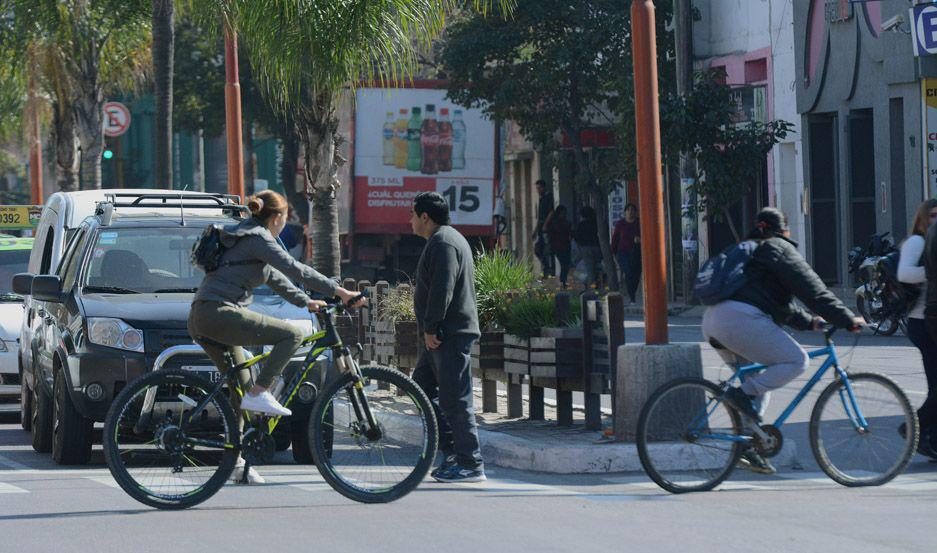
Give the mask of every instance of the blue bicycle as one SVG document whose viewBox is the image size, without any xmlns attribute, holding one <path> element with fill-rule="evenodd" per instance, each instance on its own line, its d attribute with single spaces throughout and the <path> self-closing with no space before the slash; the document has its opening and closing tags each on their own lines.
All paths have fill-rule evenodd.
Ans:
<svg viewBox="0 0 937 553">
<path fill-rule="evenodd" d="M 826 357 L 823 363 L 773 424 L 760 425 L 723 401 L 723 395 L 729 388 L 765 367 L 757 364 L 738 367 L 729 380 L 717 384 L 701 378 L 682 378 L 671 381 L 655 391 L 642 408 L 637 429 L 637 446 L 642 465 L 650 478 L 667 491 L 677 493 L 711 490 L 728 478 L 743 452 L 751 448 L 767 458 L 777 455 L 783 446 L 782 425 L 829 369 L 833 368 L 833 381 L 822 391 L 813 408 L 809 424 L 809 441 L 817 463 L 831 479 L 845 486 L 877 486 L 892 480 L 906 468 L 916 449 L 918 438 L 918 419 L 906 395 L 892 379 L 878 373 L 850 373 L 840 367 L 832 339 L 835 329 L 827 328 L 824 333 L 826 346 L 808 353 L 810 358 Z"/>
</svg>

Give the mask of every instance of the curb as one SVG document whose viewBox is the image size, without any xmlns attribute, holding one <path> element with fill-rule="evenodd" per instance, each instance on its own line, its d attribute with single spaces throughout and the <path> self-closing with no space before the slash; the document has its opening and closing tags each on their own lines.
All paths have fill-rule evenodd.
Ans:
<svg viewBox="0 0 937 553">
<path fill-rule="evenodd" d="M 615 442 L 577 445 L 549 444 L 478 428 L 485 463 L 505 468 L 557 474 L 595 474 L 625 472 L 643 472 L 636 445 L 632 443 Z M 782 450 L 771 461 L 775 466 L 797 470 L 801 468 L 795 441 L 791 440 L 784 443 Z M 682 462 L 688 453 L 681 444 L 662 444 L 656 447 L 669 449 L 674 461 L 669 470 L 679 470 L 687 466 Z"/>
</svg>

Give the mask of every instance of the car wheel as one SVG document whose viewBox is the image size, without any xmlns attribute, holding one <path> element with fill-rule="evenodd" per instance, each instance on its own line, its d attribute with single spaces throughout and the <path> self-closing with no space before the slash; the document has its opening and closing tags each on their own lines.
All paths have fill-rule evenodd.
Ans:
<svg viewBox="0 0 937 553">
<path fill-rule="evenodd" d="M 51 398 L 43 388 L 42 383 L 37 380 L 33 390 L 31 390 L 31 402 L 32 406 L 31 415 L 32 448 L 39 453 L 49 453 L 52 448 L 52 403 Z"/>
<path fill-rule="evenodd" d="M 20 382 L 21 391 L 20 394 L 20 420 L 23 430 L 30 431 L 32 427 L 32 404 L 33 406 L 31 391 L 26 383 L 25 379 L 21 375 Z"/>
<path fill-rule="evenodd" d="M 93 421 L 82 416 L 75 407 L 71 399 L 66 381 L 62 370 L 57 370 L 55 376 L 54 388 L 53 415 L 52 448 L 53 460 L 59 465 L 79 465 L 86 464 L 90 458 L 92 442 Z"/>
</svg>

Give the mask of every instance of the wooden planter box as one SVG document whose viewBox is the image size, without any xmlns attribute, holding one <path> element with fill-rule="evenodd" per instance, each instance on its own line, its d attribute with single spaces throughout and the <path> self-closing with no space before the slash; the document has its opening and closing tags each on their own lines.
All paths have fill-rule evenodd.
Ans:
<svg viewBox="0 0 937 553">
<path fill-rule="evenodd" d="M 546 378 L 550 379 L 569 378 L 581 378 L 583 374 L 582 365 L 582 329 L 570 328 L 545 328 L 541 330 L 541 336 L 530 338 L 529 375 L 533 378 Z"/>
<path fill-rule="evenodd" d="M 419 353 L 418 331 L 416 321 L 397 321 L 394 325 L 394 355 L 397 367 L 401 369 L 415 369 Z"/>
<path fill-rule="evenodd" d="M 503 338 L 504 350 L 504 371 L 509 374 L 518 375 L 530 375 L 530 339 L 520 337 L 505 333 Z"/>
<path fill-rule="evenodd" d="M 490 331 L 488 332 L 483 332 L 480 338 L 472 347 L 471 353 L 473 373 L 479 377 L 483 377 L 484 372 L 491 371 L 497 371 L 503 373 L 505 360 L 504 353 L 504 331 Z"/>
<path fill-rule="evenodd" d="M 382 365 L 391 365 L 394 361 L 394 350 L 395 346 L 394 325 L 390 321 L 374 320 L 372 326 L 373 348 L 373 360 Z"/>
</svg>

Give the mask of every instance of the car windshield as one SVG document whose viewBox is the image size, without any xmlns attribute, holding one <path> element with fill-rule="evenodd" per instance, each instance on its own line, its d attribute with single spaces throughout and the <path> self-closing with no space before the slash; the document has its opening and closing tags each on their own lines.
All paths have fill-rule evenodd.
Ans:
<svg viewBox="0 0 937 553">
<path fill-rule="evenodd" d="M 20 301 L 22 298 L 12 292 L 12 280 L 14 275 L 18 273 L 22 273 L 27 271 L 30 253 L 30 249 L 22 249 L 6 250 L 0 249 L 0 301 Z"/>
<path fill-rule="evenodd" d="M 193 244 L 204 230 L 198 227 L 180 228 L 114 228 L 102 229 L 94 239 L 90 262 L 82 283 L 88 292 L 133 293 L 154 293 L 195 292 L 204 274 L 190 262 L 190 255 Z"/>
</svg>

